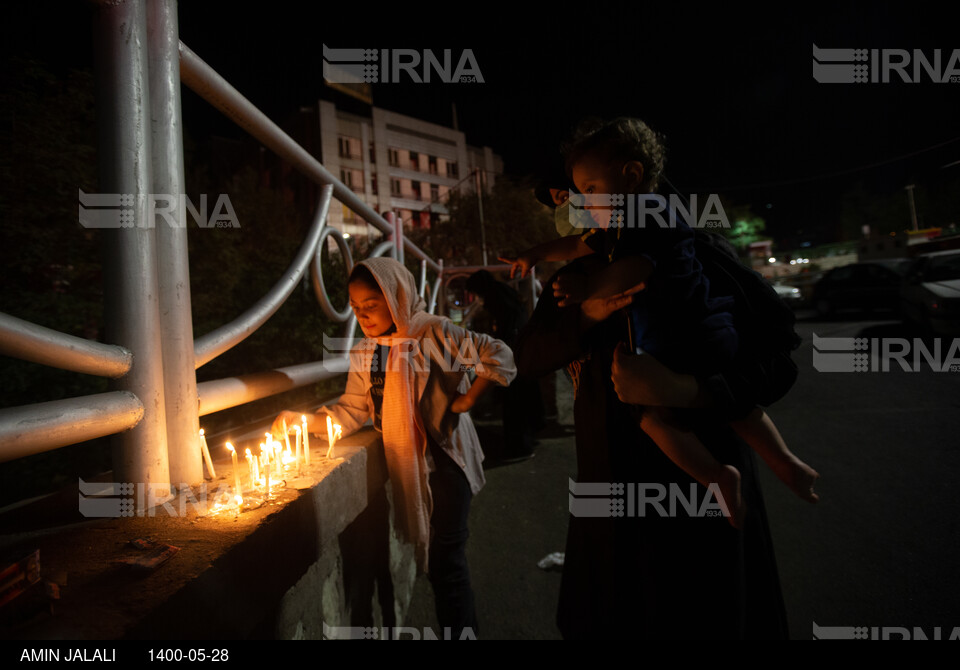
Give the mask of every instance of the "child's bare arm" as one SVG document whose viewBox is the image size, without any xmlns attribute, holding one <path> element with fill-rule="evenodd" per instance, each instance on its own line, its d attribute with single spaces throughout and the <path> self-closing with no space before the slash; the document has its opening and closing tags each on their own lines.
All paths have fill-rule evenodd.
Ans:
<svg viewBox="0 0 960 670">
<path fill-rule="evenodd" d="M 451 411 L 455 413 L 461 413 L 469 411 L 486 391 L 496 385 L 494 381 L 479 376 L 474 379 L 469 390 L 464 394 L 457 396 L 451 405 Z"/>
<path fill-rule="evenodd" d="M 578 236 L 568 236 L 549 241 L 535 246 L 525 251 L 516 258 L 512 259 L 500 256 L 499 260 L 512 265 L 511 272 L 511 279 L 515 276 L 516 271 L 520 269 L 522 277 L 526 277 L 529 271 L 536 263 L 544 261 L 560 261 L 573 260 L 593 253 L 592 249 Z"/>
<path fill-rule="evenodd" d="M 604 298 L 621 293 L 638 284 L 645 283 L 654 269 L 652 262 L 644 256 L 632 256 L 620 259 L 606 266 L 591 276 L 587 287 L 588 295 L 597 298 Z"/>
</svg>

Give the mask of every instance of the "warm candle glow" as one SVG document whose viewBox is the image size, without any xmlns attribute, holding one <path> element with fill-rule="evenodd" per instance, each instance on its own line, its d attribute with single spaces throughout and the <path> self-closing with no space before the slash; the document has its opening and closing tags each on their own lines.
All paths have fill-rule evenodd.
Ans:
<svg viewBox="0 0 960 670">
<path fill-rule="evenodd" d="M 216 479 L 216 476 L 211 457 L 208 446 L 206 441 L 204 429 L 199 429 L 199 437 L 202 456 L 206 465 L 208 471 L 212 479 Z"/>
<path fill-rule="evenodd" d="M 271 464 L 268 459 L 265 465 L 265 474 L 266 494 L 266 498 L 270 498 L 270 478 Z"/>
<path fill-rule="evenodd" d="M 286 447 L 286 454 L 292 458 L 292 451 L 289 439 L 288 427 L 285 419 L 282 419 L 282 426 L 284 439 Z"/>
<path fill-rule="evenodd" d="M 303 441 L 304 455 L 305 465 L 309 468 L 310 462 L 309 433 L 307 423 L 307 417 L 303 414 L 301 417 Z"/>
<path fill-rule="evenodd" d="M 333 458 L 333 449 L 336 442 L 342 435 L 342 425 L 332 422 L 331 418 L 327 415 L 328 439 L 329 443 L 327 455 L 327 458 Z"/>
<path fill-rule="evenodd" d="M 299 475 L 301 471 L 301 443 L 302 439 L 301 434 L 302 433 L 300 425 L 295 425 L 294 428 L 295 433 L 296 455 L 295 454 L 297 470 Z"/>
<path fill-rule="evenodd" d="M 231 443 L 227 441 L 226 446 L 231 454 L 234 473 L 235 485 L 235 491 L 238 497 L 242 494 L 242 488 L 240 478 L 240 473 L 237 454 L 235 449 Z"/>
<path fill-rule="evenodd" d="M 254 458 L 251 449 L 247 448 L 245 452 L 248 468 L 248 475 L 250 479 L 250 489 L 253 490 L 256 488 L 256 481 L 254 463 Z"/>
<path fill-rule="evenodd" d="M 333 445 L 334 440 L 332 418 L 327 414 L 326 421 L 327 433 L 328 439 L 328 443 L 327 458 L 330 458 L 331 452 Z"/>
</svg>

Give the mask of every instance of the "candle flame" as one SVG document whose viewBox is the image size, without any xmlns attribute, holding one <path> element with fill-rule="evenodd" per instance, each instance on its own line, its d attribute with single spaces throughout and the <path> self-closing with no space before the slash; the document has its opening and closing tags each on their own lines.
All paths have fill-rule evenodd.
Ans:
<svg viewBox="0 0 960 670">
<path fill-rule="evenodd" d="M 234 452 L 235 450 L 233 446 L 230 442 L 227 442 L 226 445 L 225 445 L 230 452 Z"/>
<path fill-rule="evenodd" d="M 204 429 L 201 428 L 199 431 L 199 434 L 202 438 L 204 435 Z"/>
</svg>

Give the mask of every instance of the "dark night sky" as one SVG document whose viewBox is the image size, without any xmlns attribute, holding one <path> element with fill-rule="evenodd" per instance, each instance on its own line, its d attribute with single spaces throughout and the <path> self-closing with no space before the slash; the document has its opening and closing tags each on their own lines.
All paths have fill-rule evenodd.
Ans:
<svg viewBox="0 0 960 670">
<path fill-rule="evenodd" d="M 682 191 L 722 191 L 738 202 L 749 203 L 768 220 L 768 232 L 785 238 L 800 228 L 814 239 L 828 237 L 838 214 L 837 195 L 862 178 L 869 187 L 894 191 L 911 182 L 942 178 L 944 165 L 960 160 L 960 140 L 900 161 L 895 158 L 960 138 L 960 83 L 818 85 L 811 76 L 811 46 L 943 50 L 945 57 L 960 44 L 960 33 L 942 11 L 919 3 L 865 3 L 730 10 L 708 5 L 677 5 L 668 9 L 635 2 L 606 15 L 590 14 L 591 4 L 566 5 L 537 17 L 513 7 L 479 3 L 444 4 L 435 9 L 419 3 L 404 3 L 391 12 L 381 4 L 272 2 L 254 4 L 186 0 L 180 7 L 181 39 L 275 120 L 316 101 L 322 88 L 321 47 L 444 49 L 472 49 L 486 82 L 482 84 L 380 84 L 373 87 L 375 105 L 448 125 L 453 101 L 469 143 L 490 145 L 505 158 L 507 171 L 519 175 L 534 170 L 555 153 L 559 139 L 583 116 L 629 114 L 643 118 L 668 138 L 668 176 Z M 89 6 L 36 2 L 8 38 L 7 45 L 82 64 L 90 62 Z M 185 126 L 192 131 L 240 135 L 189 92 L 184 94 Z M 323 5 L 325 15 L 309 10 Z"/>
</svg>

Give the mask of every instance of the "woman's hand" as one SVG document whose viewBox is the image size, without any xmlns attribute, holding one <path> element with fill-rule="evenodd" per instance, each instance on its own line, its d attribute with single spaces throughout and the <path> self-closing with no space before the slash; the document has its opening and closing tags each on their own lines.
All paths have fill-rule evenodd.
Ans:
<svg viewBox="0 0 960 670">
<path fill-rule="evenodd" d="M 625 307 L 632 302 L 634 294 L 644 289 L 645 283 L 640 283 L 625 291 L 605 298 L 589 297 L 580 304 L 582 317 L 582 325 L 584 329 L 605 320 L 616 311 Z"/>
<path fill-rule="evenodd" d="M 554 295 L 558 300 L 557 304 L 561 307 L 565 307 L 569 305 L 581 303 L 587 298 L 587 280 L 582 274 L 568 273 L 566 274 L 561 274 L 554 282 L 552 286 Z"/>
<path fill-rule="evenodd" d="M 510 279 L 513 279 L 518 269 L 521 271 L 521 278 L 525 278 L 531 269 L 540 259 L 529 252 L 526 252 L 514 259 L 506 257 L 498 257 L 498 260 L 511 265 Z"/>
<path fill-rule="evenodd" d="M 459 393 L 450 406 L 450 411 L 458 414 L 468 412 L 474 405 L 476 401 L 468 395 Z"/>
<path fill-rule="evenodd" d="M 645 387 L 641 373 L 642 371 L 636 369 L 636 360 L 640 357 L 629 353 L 626 346 L 621 342 L 614 351 L 613 360 L 611 370 L 611 376 L 617 395 L 621 401 L 627 404 L 648 404 L 649 398 L 649 389 Z"/>
</svg>

